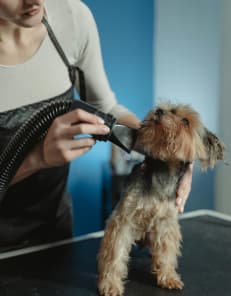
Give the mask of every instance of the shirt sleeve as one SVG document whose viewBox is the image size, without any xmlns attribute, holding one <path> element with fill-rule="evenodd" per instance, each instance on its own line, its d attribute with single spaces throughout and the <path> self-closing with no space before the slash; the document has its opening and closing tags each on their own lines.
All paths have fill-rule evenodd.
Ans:
<svg viewBox="0 0 231 296">
<path fill-rule="evenodd" d="M 107 113 L 111 113 L 117 118 L 129 112 L 126 108 L 118 103 L 114 94 L 110 87 L 104 68 L 100 44 L 99 36 L 96 24 L 93 16 L 90 10 L 84 3 L 80 2 L 79 5 L 80 10 L 78 14 L 80 17 L 76 24 L 79 28 L 77 29 L 81 30 L 82 42 L 81 51 L 78 55 L 78 59 L 76 64 L 79 68 L 83 70 L 85 76 L 86 88 L 86 92 L 87 102 L 93 105 L 97 108 Z M 76 87 L 79 88 L 78 81 Z"/>
</svg>

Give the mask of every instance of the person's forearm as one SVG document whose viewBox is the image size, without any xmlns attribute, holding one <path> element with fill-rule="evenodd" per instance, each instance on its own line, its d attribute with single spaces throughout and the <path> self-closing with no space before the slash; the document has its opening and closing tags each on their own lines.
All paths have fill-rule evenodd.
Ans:
<svg viewBox="0 0 231 296">
<path fill-rule="evenodd" d="M 122 116 L 118 118 L 118 122 L 121 124 L 123 124 L 130 127 L 137 129 L 140 127 L 141 122 L 138 118 L 137 116 L 132 113 L 127 113 Z"/>
</svg>

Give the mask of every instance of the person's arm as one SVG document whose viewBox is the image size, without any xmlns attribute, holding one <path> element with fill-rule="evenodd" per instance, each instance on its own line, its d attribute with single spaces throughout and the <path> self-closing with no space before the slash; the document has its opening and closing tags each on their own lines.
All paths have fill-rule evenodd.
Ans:
<svg viewBox="0 0 231 296">
<path fill-rule="evenodd" d="M 73 159 L 80 156 L 88 151 L 95 144 L 95 140 L 91 137 L 74 138 L 74 136 L 82 134 L 88 135 L 92 134 L 103 135 L 109 132 L 108 126 L 104 125 L 102 119 L 83 110 L 77 109 L 56 118 L 51 125 L 45 138 L 41 143 L 37 145 L 33 151 L 29 153 L 16 173 L 11 182 L 12 185 L 28 177 L 41 169 L 63 165 L 69 162 Z"/>
<path fill-rule="evenodd" d="M 140 127 L 141 123 L 141 122 L 137 116 L 135 114 L 131 113 L 128 113 L 118 118 L 118 122 L 121 124 L 128 126 L 132 128 L 137 129 Z"/>
<path fill-rule="evenodd" d="M 73 7 L 73 15 L 76 15 L 75 30 L 77 36 L 82 36 L 75 42 L 78 42 L 75 55 L 76 59 L 75 64 L 84 72 L 86 87 L 86 98 L 87 102 L 105 113 L 110 113 L 117 118 L 119 118 L 130 112 L 128 109 L 118 103 L 115 95 L 112 90 L 105 71 L 101 49 L 100 41 L 96 23 L 92 14 L 88 7 L 82 2 L 78 2 L 77 8 Z M 78 78 L 75 85 L 79 88 Z M 82 50 L 78 49 L 82 47 Z"/>
</svg>

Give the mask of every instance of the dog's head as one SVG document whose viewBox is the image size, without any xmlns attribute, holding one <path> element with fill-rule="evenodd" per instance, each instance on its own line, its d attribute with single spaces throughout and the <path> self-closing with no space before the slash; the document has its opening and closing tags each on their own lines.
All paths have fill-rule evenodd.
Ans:
<svg viewBox="0 0 231 296">
<path fill-rule="evenodd" d="M 224 146 L 217 136 L 208 130 L 203 124 L 198 113 L 188 105 L 178 104 L 173 104 L 168 102 L 164 102 L 159 105 L 148 114 L 145 120 L 144 120 L 138 133 L 138 142 L 142 145 L 145 152 L 152 157 L 160 159 L 164 161 L 177 161 L 192 162 L 199 159 L 201 163 L 201 167 L 205 169 L 209 167 L 213 167 L 217 161 L 224 158 Z"/>
</svg>

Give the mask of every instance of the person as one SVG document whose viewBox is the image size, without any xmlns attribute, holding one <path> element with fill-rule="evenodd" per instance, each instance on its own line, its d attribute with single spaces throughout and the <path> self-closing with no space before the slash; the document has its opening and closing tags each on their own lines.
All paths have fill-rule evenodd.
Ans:
<svg viewBox="0 0 231 296">
<path fill-rule="evenodd" d="M 0 0 L 0 81 L 1 93 L 0 116 L 0 153 L 4 148 L 5 141 L 10 139 L 15 131 L 31 113 L 41 106 L 45 100 L 54 100 L 63 96 L 73 97 L 71 90 L 72 84 L 79 90 L 80 86 L 78 76 L 70 77 L 70 66 L 81 68 L 85 76 L 87 102 L 106 113 L 112 113 L 120 123 L 136 128 L 140 126 L 140 121 L 134 114 L 118 103 L 110 87 L 105 73 L 101 54 L 99 37 L 93 15 L 87 6 L 78 0 Z M 88 134 L 105 135 L 110 131 L 101 118 L 77 108 L 54 119 L 45 137 L 33 150 L 29 152 L 11 181 L 10 185 L 0 204 L 0 251 L 63 239 L 73 235 L 72 224 L 71 203 L 66 191 L 66 184 L 69 162 L 89 151 L 95 143 L 95 139 L 83 137 L 74 138 L 75 135 Z M 192 166 L 183 178 L 177 194 L 176 202 L 181 213 L 191 188 L 192 172 Z"/>
</svg>

